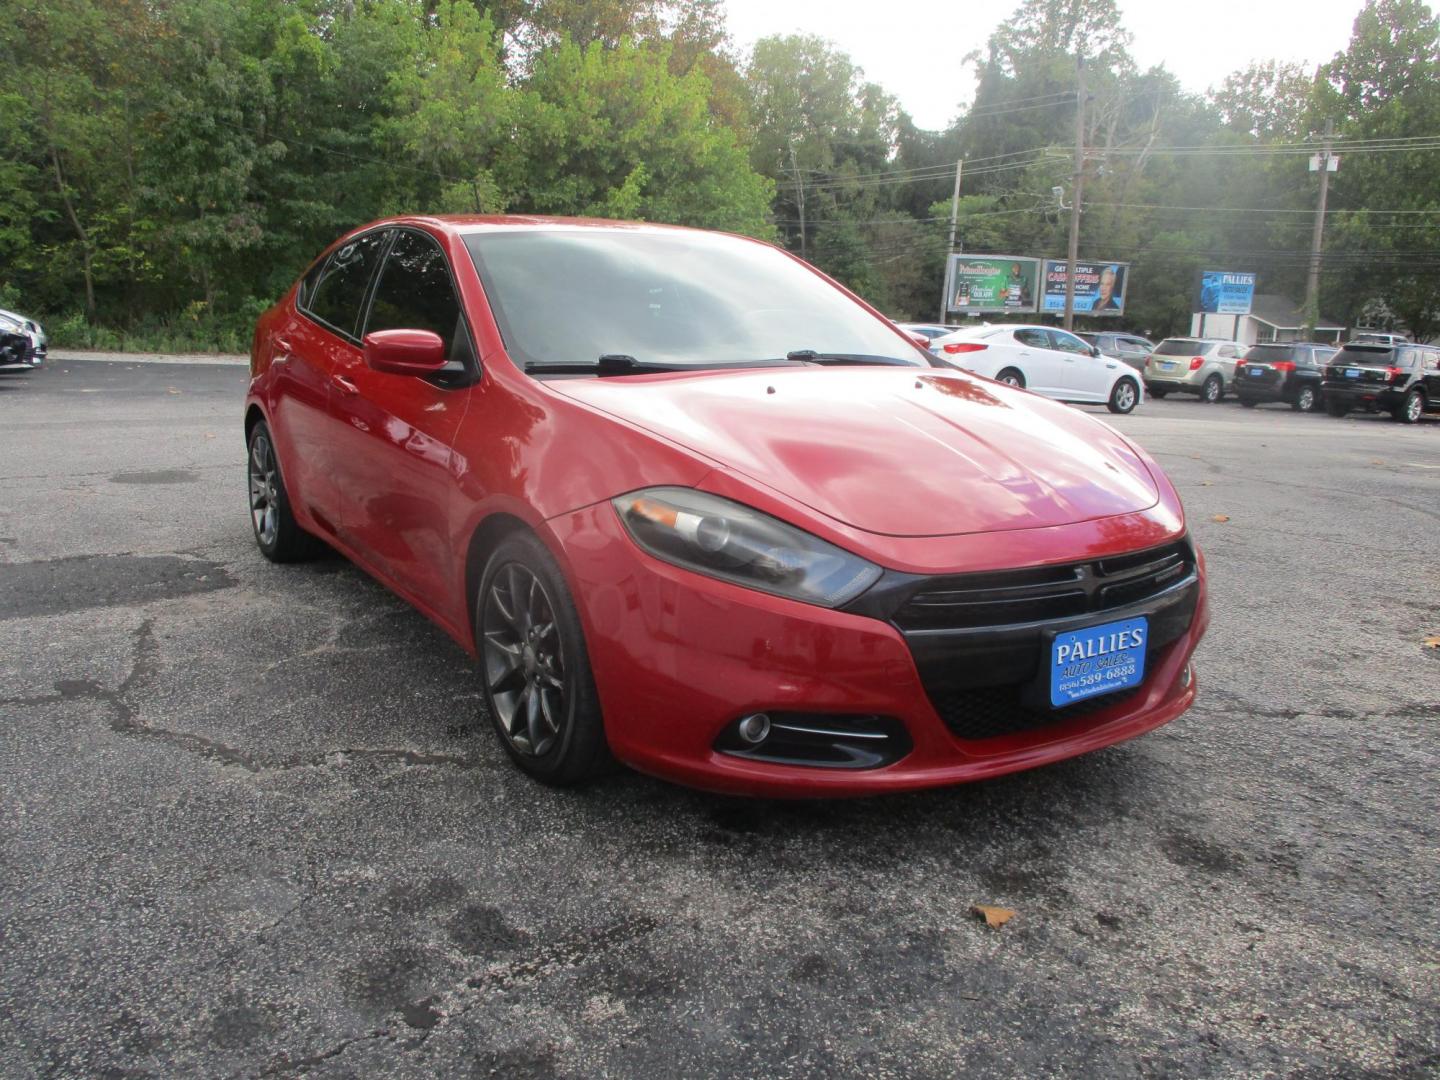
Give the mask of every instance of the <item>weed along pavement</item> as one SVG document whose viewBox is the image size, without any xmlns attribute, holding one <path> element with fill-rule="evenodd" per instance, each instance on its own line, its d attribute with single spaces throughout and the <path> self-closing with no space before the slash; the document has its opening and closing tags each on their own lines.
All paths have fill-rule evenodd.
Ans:
<svg viewBox="0 0 1440 1080">
<path fill-rule="evenodd" d="M 1419 1076 L 1440 1073 L 1437 752 L 1440 712 L 1440 556 L 1440 425 L 1162 400 L 1108 421 L 1146 446 L 1176 482 L 1209 565 L 1213 623 L 1197 657 L 1198 703 L 1177 721 L 1135 741 L 1011 778 L 909 796 L 827 803 L 733 801 L 622 773 L 573 792 L 540 787 L 509 764 L 483 714 L 474 665 L 442 632 L 342 559 L 279 567 L 258 556 L 247 517 L 241 415 L 245 366 L 55 359 L 44 369 L 0 383 L 0 1076 L 427 1077 Z"/>
</svg>

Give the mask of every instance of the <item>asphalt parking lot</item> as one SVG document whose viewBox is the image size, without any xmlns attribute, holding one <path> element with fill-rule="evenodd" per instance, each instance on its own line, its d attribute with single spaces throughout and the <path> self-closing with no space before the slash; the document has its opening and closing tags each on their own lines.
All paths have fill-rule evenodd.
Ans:
<svg viewBox="0 0 1440 1080">
<path fill-rule="evenodd" d="M 540 788 L 509 765 L 483 719 L 468 658 L 437 629 L 340 559 L 280 568 L 259 558 L 246 517 L 240 420 L 245 368 L 57 360 L 39 373 L 0 381 L 0 1076 L 638 1077 L 1130 1077 L 1397 1077 L 1440 1075 L 1440 651 L 1422 643 L 1440 632 L 1440 420 L 1407 427 L 1376 417 L 1332 418 L 1168 398 L 1115 421 L 1155 454 L 1180 489 L 1210 568 L 1214 622 L 1197 660 L 1201 697 L 1191 713 L 1145 738 L 1037 772 L 934 793 L 832 804 L 730 801 L 625 773 L 575 793 Z M 967 915 L 978 902 L 1018 913 L 998 931 Z"/>
</svg>

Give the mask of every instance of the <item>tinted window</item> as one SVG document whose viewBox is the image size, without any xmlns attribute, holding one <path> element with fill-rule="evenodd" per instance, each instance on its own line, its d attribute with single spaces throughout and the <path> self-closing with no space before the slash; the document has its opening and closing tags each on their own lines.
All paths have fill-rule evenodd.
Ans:
<svg viewBox="0 0 1440 1080">
<path fill-rule="evenodd" d="M 365 332 L 392 329 L 412 329 L 429 330 L 440 336 L 451 360 L 463 359 L 463 353 L 468 351 L 468 338 L 464 331 L 458 298 L 442 251 L 434 240 L 417 232 L 401 231 L 390 249 L 376 287 Z"/>
<path fill-rule="evenodd" d="M 1389 347 L 1377 345 L 1347 345 L 1334 357 L 1334 363 L 1346 365 L 1369 365 L 1388 366 L 1391 362 L 1395 350 Z"/>
<path fill-rule="evenodd" d="M 1014 337 L 1016 341 L 1023 345 L 1042 348 L 1050 348 L 1050 342 L 1045 332 L 1041 330 L 1026 329 L 1014 330 Z"/>
<path fill-rule="evenodd" d="M 325 263 L 306 301 L 305 310 L 331 327 L 347 335 L 354 336 L 370 279 L 377 264 L 385 235 L 385 231 L 376 231 L 362 236 L 337 249 Z"/>
<path fill-rule="evenodd" d="M 316 262 L 314 266 L 302 277 L 297 292 L 297 303 L 303 310 L 308 308 L 309 300 L 313 293 L 315 285 L 328 261 L 323 259 Z"/>
<path fill-rule="evenodd" d="M 1051 330 L 1050 334 L 1054 342 L 1054 348 L 1063 352 L 1089 355 L 1091 346 L 1075 335 L 1061 331 Z"/>
<path fill-rule="evenodd" d="M 788 352 L 806 349 L 850 356 L 890 358 L 902 363 L 928 367 L 928 361 L 909 340 L 792 258 L 772 247 L 718 234 L 677 230 L 553 228 L 478 232 L 465 237 L 510 355 L 522 364 L 593 363 L 604 354 L 625 354 L 642 361 L 702 367 L 735 362 L 784 361 Z"/>
<path fill-rule="evenodd" d="M 1155 354 L 1165 356 L 1193 356 L 1203 354 L 1207 348 L 1207 343 L 1194 339 L 1167 339 L 1156 348 Z"/>
<path fill-rule="evenodd" d="M 1262 363 L 1289 362 L 1303 362 L 1307 356 L 1306 351 L 1289 345 L 1269 344 L 1263 344 L 1252 347 L 1245 355 L 1245 359 Z"/>
</svg>

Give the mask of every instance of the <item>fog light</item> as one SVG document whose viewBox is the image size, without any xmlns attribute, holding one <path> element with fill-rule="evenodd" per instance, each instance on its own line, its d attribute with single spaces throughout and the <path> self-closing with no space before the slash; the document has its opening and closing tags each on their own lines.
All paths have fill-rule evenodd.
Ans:
<svg viewBox="0 0 1440 1080">
<path fill-rule="evenodd" d="M 743 741 L 752 746 L 760 744 L 769 736 L 771 728 L 771 722 L 768 716 L 762 712 L 744 717 L 740 720 L 737 727 L 738 734 Z"/>
</svg>

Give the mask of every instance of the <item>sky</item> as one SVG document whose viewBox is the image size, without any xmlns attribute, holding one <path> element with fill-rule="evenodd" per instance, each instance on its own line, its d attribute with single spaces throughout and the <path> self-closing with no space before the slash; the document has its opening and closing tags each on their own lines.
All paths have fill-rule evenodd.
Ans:
<svg viewBox="0 0 1440 1080">
<path fill-rule="evenodd" d="M 966 54 L 983 47 L 993 29 L 1010 13 L 1011 5 L 960 0 L 891 0 L 818 3 L 814 0 L 726 0 L 729 30 L 743 53 L 759 38 L 778 33 L 814 33 L 831 41 L 864 68 L 867 77 L 895 95 L 920 128 L 940 129 L 946 127 L 973 92 L 974 70 L 961 61 Z M 1162 62 L 1188 90 L 1202 92 L 1223 82 L 1226 75 L 1257 60 L 1275 59 L 1313 64 L 1326 60 L 1345 47 L 1362 0 L 1214 0 L 1188 4 L 1172 0 L 1118 0 L 1125 25 L 1134 36 L 1133 53 L 1142 69 Z"/>
</svg>

